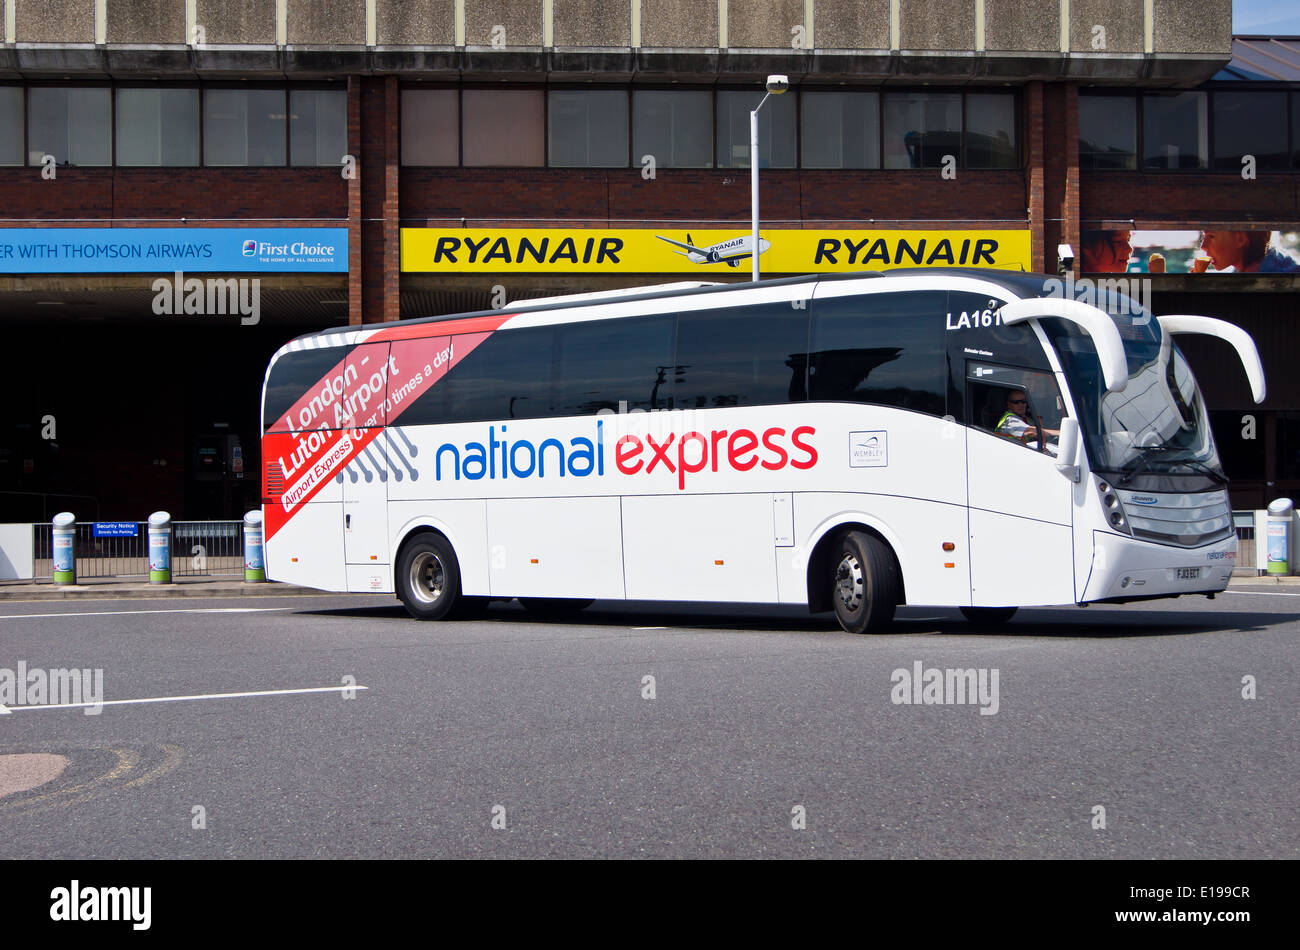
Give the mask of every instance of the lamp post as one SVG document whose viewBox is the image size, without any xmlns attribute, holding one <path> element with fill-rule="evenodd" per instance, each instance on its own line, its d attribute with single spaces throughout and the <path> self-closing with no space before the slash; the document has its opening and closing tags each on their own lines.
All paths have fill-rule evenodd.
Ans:
<svg viewBox="0 0 1300 950">
<path fill-rule="evenodd" d="M 787 75 L 768 75 L 766 83 L 767 93 L 750 115 L 751 177 L 751 191 L 752 243 L 751 247 L 752 261 L 752 278 L 756 283 L 759 279 L 759 160 L 758 114 L 762 107 L 770 96 L 783 94 L 789 88 L 789 80 Z"/>
</svg>

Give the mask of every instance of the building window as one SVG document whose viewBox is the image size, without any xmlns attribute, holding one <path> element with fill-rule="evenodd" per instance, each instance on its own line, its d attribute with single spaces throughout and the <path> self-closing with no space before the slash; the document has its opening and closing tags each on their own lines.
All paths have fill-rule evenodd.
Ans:
<svg viewBox="0 0 1300 950">
<path fill-rule="evenodd" d="M 1137 147 L 1136 96 L 1106 96 L 1080 95 L 1078 128 L 1080 169 L 1112 169 L 1135 170 Z"/>
<path fill-rule="evenodd" d="M 713 124 L 711 92 L 702 90 L 636 90 L 633 94 L 633 162 L 640 165 L 646 155 L 653 156 L 657 167 L 708 168 L 713 167 Z"/>
<path fill-rule="evenodd" d="M 144 89 L 124 88 L 117 90 L 116 117 L 116 164 L 123 166 L 197 166 L 199 162 L 199 94 L 197 89 Z"/>
<path fill-rule="evenodd" d="M 44 154 L 52 155 L 59 165 L 88 166 L 108 166 L 112 164 L 111 143 L 111 105 L 110 90 L 106 87 L 37 87 L 29 90 L 29 113 L 28 117 L 29 165 L 41 165 Z"/>
<path fill-rule="evenodd" d="M 400 135 L 402 164 L 410 166 L 455 166 L 459 164 L 459 91 L 455 89 L 403 89 L 401 95 Z"/>
<path fill-rule="evenodd" d="M 1015 95 L 1006 93 L 984 94 L 973 94 L 966 95 L 965 133 L 966 155 L 965 166 L 971 168 L 1016 168 L 1019 164 L 1016 134 Z"/>
<path fill-rule="evenodd" d="M 553 167 L 628 167 L 628 94 L 623 90 L 550 90 L 548 106 L 548 164 Z"/>
<path fill-rule="evenodd" d="M 290 91 L 290 148 L 291 164 L 295 166 L 341 166 L 344 155 L 348 153 L 347 128 L 347 93 L 342 90 L 295 89 Z"/>
<path fill-rule="evenodd" d="M 957 93 L 887 93 L 884 98 L 884 168 L 925 168 L 942 167 L 948 155 L 959 162 L 961 143 L 961 96 Z"/>
<path fill-rule="evenodd" d="M 23 150 L 23 88 L 18 86 L 0 86 L 0 165 L 24 165 Z"/>
<path fill-rule="evenodd" d="M 1184 92 L 1180 93 L 1148 93 L 1143 96 L 1143 166 L 1147 169 L 1198 169 L 1207 167 L 1208 145 L 1207 97 L 1204 92 Z"/>
<path fill-rule="evenodd" d="M 872 92 L 818 92 L 802 92 L 801 106 L 802 167 L 829 169 L 864 169 L 880 167 L 880 133 L 879 94 Z"/>
<path fill-rule="evenodd" d="M 540 167 L 545 165 L 545 136 L 543 91 L 539 89 L 465 89 L 463 93 L 462 126 L 463 160 L 466 166 Z"/>
<path fill-rule="evenodd" d="M 1243 155 L 1253 155 L 1258 170 L 1285 170 L 1289 166 L 1287 125 L 1285 119 L 1288 94 L 1284 91 L 1262 91 L 1240 92 L 1216 91 L 1213 96 L 1214 124 L 1214 165 L 1216 169 L 1241 172 Z"/>
<path fill-rule="evenodd" d="M 242 90 L 208 89 L 204 97 L 204 163 L 211 166 L 282 166 L 286 164 L 285 89 L 256 89 Z"/>
<path fill-rule="evenodd" d="M 742 91 L 718 91 L 717 96 L 717 167 L 750 168 L 750 114 L 761 102 L 765 93 Z M 796 107 L 794 94 L 771 96 L 759 115 L 759 167 L 792 168 L 797 166 Z"/>
</svg>

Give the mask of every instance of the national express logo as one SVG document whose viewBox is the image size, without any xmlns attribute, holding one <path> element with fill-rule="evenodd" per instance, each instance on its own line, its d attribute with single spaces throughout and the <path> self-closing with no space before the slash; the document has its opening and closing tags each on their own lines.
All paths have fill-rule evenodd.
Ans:
<svg viewBox="0 0 1300 950">
<path fill-rule="evenodd" d="M 243 242 L 241 254 L 245 257 L 254 257 L 257 251 L 258 242 L 254 239 L 248 239 Z"/>
<path fill-rule="evenodd" d="M 817 465 L 818 450 L 807 440 L 817 432 L 813 426 L 800 426 L 788 431 L 776 425 L 759 432 L 751 429 L 669 432 L 657 439 L 654 434 L 624 435 L 613 446 L 613 464 L 619 473 L 628 476 L 664 474 L 676 477 L 678 490 L 685 490 L 687 476 L 724 468 L 741 473 L 759 467 L 773 472 L 789 466 L 803 471 Z M 596 420 L 591 437 L 579 436 L 563 441 L 555 436 L 537 441 L 509 436 L 508 425 L 488 426 L 486 440 L 440 444 L 435 453 L 435 479 L 462 480 L 561 477 L 603 476 L 606 470 L 605 420 Z"/>
</svg>

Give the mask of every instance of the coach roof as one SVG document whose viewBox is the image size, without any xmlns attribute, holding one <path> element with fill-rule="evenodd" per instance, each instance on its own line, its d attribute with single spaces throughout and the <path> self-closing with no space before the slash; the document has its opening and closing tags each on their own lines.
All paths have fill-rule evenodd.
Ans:
<svg viewBox="0 0 1300 950">
<path fill-rule="evenodd" d="M 836 281 L 891 277 L 917 276 L 978 279 L 1004 288 L 1017 298 L 1049 295 L 1045 285 L 1050 278 L 1045 274 L 1015 273 L 979 268 L 895 268 L 890 270 L 807 275 L 748 282 L 723 283 L 687 289 L 662 289 L 652 285 L 642 294 L 630 293 L 625 289 L 607 294 L 576 294 L 571 298 L 553 297 L 532 305 L 525 301 L 513 303 L 507 307 L 437 316 L 412 318 L 361 327 L 349 325 L 330 328 L 301 336 L 295 339 L 308 339 L 361 330 L 438 323 L 479 317 L 498 316 L 504 313 L 534 313 L 667 298 L 691 297 L 750 289 Z"/>
</svg>

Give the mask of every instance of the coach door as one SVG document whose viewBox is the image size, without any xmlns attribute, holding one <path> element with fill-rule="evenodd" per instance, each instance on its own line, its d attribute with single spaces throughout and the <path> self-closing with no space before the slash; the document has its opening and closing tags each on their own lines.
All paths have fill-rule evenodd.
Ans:
<svg viewBox="0 0 1300 950">
<path fill-rule="evenodd" d="M 389 343 L 357 345 L 348 356 L 345 372 L 347 401 L 342 407 L 344 421 L 352 427 L 351 436 L 360 447 L 342 474 L 342 506 L 345 561 L 349 591 L 391 590 L 392 581 L 387 531 L 387 485 L 390 475 L 384 436 L 386 410 Z"/>
<path fill-rule="evenodd" d="M 966 388 L 971 584 L 973 606 L 1000 606 L 1073 603 L 1072 483 L 1056 469 L 1056 446 L 1064 405 L 1052 372 L 1008 366 L 980 360 L 966 360 Z"/>
</svg>

